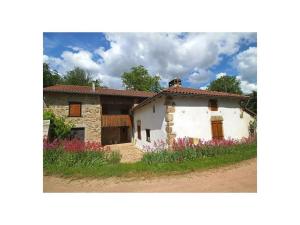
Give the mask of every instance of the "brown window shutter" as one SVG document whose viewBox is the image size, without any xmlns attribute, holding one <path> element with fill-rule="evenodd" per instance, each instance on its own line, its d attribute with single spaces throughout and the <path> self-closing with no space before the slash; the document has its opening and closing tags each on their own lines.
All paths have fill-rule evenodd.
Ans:
<svg viewBox="0 0 300 225">
<path fill-rule="evenodd" d="M 223 137 L 223 130 L 222 121 L 212 121 L 212 125 L 211 123 L 212 129 L 212 138 L 215 139 L 223 139 L 224 135 Z"/>
<path fill-rule="evenodd" d="M 218 137 L 217 123 L 214 121 L 214 123 L 213 121 L 211 125 L 212 127 L 212 137 L 213 139 L 217 139 Z"/>
<path fill-rule="evenodd" d="M 220 121 L 218 121 L 218 139 L 223 139 L 223 129 L 222 122 Z"/>
<path fill-rule="evenodd" d="M 74 117 L 80 117 L 81 115 L 81 103 L 70 103 L 69 108 L 69 116 Z"/>
</svg>

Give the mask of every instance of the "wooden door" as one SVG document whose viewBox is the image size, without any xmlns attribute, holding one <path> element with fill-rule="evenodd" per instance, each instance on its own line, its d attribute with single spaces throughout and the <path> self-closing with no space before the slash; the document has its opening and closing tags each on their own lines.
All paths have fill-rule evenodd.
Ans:
<svg viewBox="0 0 300 225">
<path fill-rule="evenodd" d="M 223 134 L 223 130 L 222 121 L 212 121 L 211 125 L 212 127 L 212 138 L 215 139 L 222 139 L 224 138 Z"/>
<path fill-rule="evenodd" d="M 120 133 L 121 131 L 120 136 L 120 142 L 123 143 L 127 143 L 128 141 L 128 127 L 120 127 Z"/>
</svg>

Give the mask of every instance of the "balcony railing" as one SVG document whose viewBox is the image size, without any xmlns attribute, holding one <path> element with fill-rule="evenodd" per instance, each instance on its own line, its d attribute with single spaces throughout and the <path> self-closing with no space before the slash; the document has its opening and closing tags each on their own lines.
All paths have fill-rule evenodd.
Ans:
<svg viewBox="0 0 300 225">
<path fill-rule="evenodd" d="M 102 115 L 102 127 L 118 127 L 125 126 L 130 127 L 132 126 L 132 122 L 130 116 L 128 115 Z"/>
</svg>

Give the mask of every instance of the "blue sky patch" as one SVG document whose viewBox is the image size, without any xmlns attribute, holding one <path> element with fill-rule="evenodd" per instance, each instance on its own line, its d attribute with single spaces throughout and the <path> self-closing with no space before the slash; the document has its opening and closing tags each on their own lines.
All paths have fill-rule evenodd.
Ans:
<svg viewBox="0 0 300 225">
<path fill-rule="evenodd" d="M 122 88 L 122 84 L 120 76 L 134 66 L 141 65 L 145 66 L 152 75 L 160 74 L 163 86 L 173 77 L 181 77 L 184 86 L 196 88 L 204 88 L 214 79 L 221 74 L 237 76 L 243 84 L 242 89 L 247 92 L 256 88 L 256 50 L 257 44 L 256 37 L 256 33 L 178 33 L 175 35 L 164 33 L 103 33 L 99 32 L 83 33 L 79 32 L 73 33 L 59 33 L 45 32 L 43 35 L 43 48 L 44 62 L 48 63 L 51 68 L 63 74 L 77 66 L 89 71 L 96 77 L 102 79 L 106 85 L 116 88 Z"/>
</svg>

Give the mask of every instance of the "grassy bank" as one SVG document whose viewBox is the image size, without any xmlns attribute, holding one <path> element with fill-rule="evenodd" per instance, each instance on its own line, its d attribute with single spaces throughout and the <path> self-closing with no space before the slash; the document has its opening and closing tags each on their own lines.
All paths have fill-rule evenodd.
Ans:
<svg viewBox="0 0 300 225">
<path fill-rule="evenodd" d="M 152 163 L 147 163 L 144 161 L 133 163 L 102 164 L 95 164 L 88 166 L 85 164 L 75 164 L 72 166 L 60 165 L 56 163 L 51 164 L 51 163 L 44 164 L 44 175 L 51 175 L 68 176 L 77 177 L 111 177 L 116 176 L 120 177 L 151 176 L 185 173 L 198 170 L 213 168 L 235 163 L 256 157 L 257 152 L 256 148 L 257 148 L 256 144 L 249 144 L 247 145 L 241 145 L 241 147 L 235 147 L 234 151 L 227 151 L 226 154 L 219 154 L 212 157 L 205 157 L 192 160 L 185 160 L 181 162 Z"/>
</svg>

